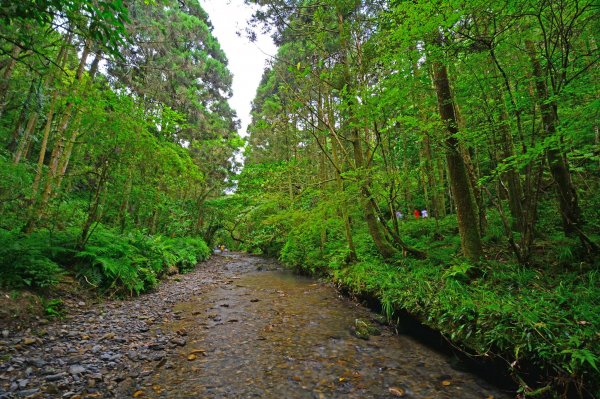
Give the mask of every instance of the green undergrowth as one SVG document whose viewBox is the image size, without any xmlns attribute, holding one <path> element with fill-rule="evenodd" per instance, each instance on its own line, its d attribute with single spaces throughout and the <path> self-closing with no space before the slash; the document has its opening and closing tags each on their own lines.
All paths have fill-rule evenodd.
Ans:
<svg viewBox="0 0 600 399">
<path fill-rule="evenodd" d="M 25 288 L 42 289 L 53 287 L 65 273 L 76 276 L 82 283 L 95 288 L 108 295 L 137 295 L 155 287 L 162 276 L 169 272 L 187 272 L 193 269 L 197 263 L 208 258 L 210 251 L 203 239 L 191 237 L 169 238 L 158 235 L 148 235 L 138 231 L 121 234 L 100 224 L 82 249 L 77 249 L 77 240 L 81 232 L 76 229 L 68 229 L 60 232 L 38 231 L 28 235 L 17 231 L 0 230 L 0 286 L 7 288 Z"/>
<path fill-rule="evenodd" d="M 408 312 L 427 326 L 439 331 L 455 345 L 471 355 L 501 362 L 505 365 L 526 396 L 549 397 L 600 397 L 600 275 L 597 265 L 576 261 L 577 242 L 566 238 L 548 237 L 553 246 L 544 245 L 534 264 L 522 266 L 507 259 L 502 232 L 489 228 L 486 237 L 489 259 L 476 264 L 470 264 L 456 254 L 461 245 L 456 233 L 456 218 L 447 218 L 437 223 L 433 220 L 403 222 L 400 227 L 401 236 L 410 245 L 427 252 L 429 258 L 420 260 L 400 256 L 394 261 L 384 262 L 378 255 L 363 225 L 353 235 L 359 261 L 352 264 L 345 264 L 347 252 L 341 223 L 331 222 L 316 224 L 309 220 L 292 231 L 281 253 L 280 260 L 296 271 L 327 276 L 337 284 L 353 293 L 378 299 L 389 320 L 401 312 Z M 322 245 L 323 228 L 328 241 Z"/>
<path fill-rule="evenodd" d="M 589 389 L 597 392 L 600 361 L 599 329 L 600 321 L 597 304 L 600 293 L 599 283 L 600 275 L 597 271 L 563 273 L 542 279 L 542 272 L 504 263 L 489 262 L 476 266 L 459 263 L 444 267 L 425 261 L 402 260 L 395 264 L 387 264 L 377 259 L 366 259 L 350 266 L 333 270 L 332 277 L 334 281 L 356 293 L 373 296 L 379 299 L 387 316 L 391 318 L 398 311 L 403 310 L 415 316 L 426 325 L 441 332 L 452 341 L 476 355 L 503 359 L 515 377 L 534 385 L 532 369 L 539 369 L 542 374 L 534 376 L 542 382 L 551 384 L 556 391 Z M 467 273 L 475 267 L 480 277 L 469 278 Z"/>
</svg>

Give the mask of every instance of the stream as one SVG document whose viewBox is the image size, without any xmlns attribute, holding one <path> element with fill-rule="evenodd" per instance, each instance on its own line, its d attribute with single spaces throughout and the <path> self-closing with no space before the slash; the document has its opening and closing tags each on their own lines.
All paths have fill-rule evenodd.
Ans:
<svg viewBox="0 0 600 399">
<path fill-rule="evenodd" d="M 257 271 L 256 260 L 232 255 L 227 267 L 232 272 L 229 280 L 206 295 L 197 296 L 174 306 L 177 319 L 165 325 L 166 329 L 187 334 L 190 342 L 177 352 L 181 361 L 173 369 L 161 369 L 147 378 L 157 397 L 284 398 L 384 398 L 401 396 L 419 398 L 499 398 L 503 395 L 472 375 L 450 369 L 448 359 L 408 337 L 395 335 L 390 329 L 377 323 L 378 317 L 368 310 L 341 296 L 331 287 L 283 270 Z M 363 322 L 375 325 L 381 334 L 360 338 L 353 333 L 357 323 Z"/>
<path fill-rule="evenodd" d="M 137 397 L 148 398 L 475 398 L 487 399 L 512 397 L 472 374 L 452 368 L 448 357 L 425 346 L 409 336 L 395 334 L 391 328 L 381 324 L 377 314 L 341 295 L 329 285 L 280 270 L 278 263 L 247 255 L 227 253 L 215 256 L 190 274 L 173 277 L 155 292 L 127 301 L 115 301 L 82 309 L 68 319 L 45 325 L 43 333 L 36 329 L 0 339 L 0 354 L 11 359 L 0 364 L 0 398 L 24 397 L 55 398 Z M 368 337 L 358 333 L 365 325 L 370 330 Z"/>
</svg>

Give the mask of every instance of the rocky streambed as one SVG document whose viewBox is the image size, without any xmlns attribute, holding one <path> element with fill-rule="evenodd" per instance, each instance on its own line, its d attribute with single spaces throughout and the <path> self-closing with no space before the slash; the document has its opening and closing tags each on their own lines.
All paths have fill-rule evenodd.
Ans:
<svg viewBox="0 0 600 399">
<path fill-rule="evenodd" d="M 132 397 L 155 398 L 381 398 L 396 397 L 419 398 L 509 398 L 507 394 L 466 372 L 453 369 L 446 357 L 423 346 L 411 338 L 397 335 L 379 322 L 377 315 L 339 295 L 334 289 L 324 284 L 276 270 L 277 264 L 260 258 L 238 254 L 224 254 L 202 264 L 192 273 L 174 277 L 160 285 L 156 291 L 131 300 L 106 302 L 92 307 L 82 304 L 61 320 L 34 323 L 22 332 L 0 327 L 0 398 L 119 398 Z"/>
<path fill-rule="evenodd" d="M 227 268 L 228 258 L 216 256 L 189 274 L 174 277 L 160 285 L 156 291 L 131 300 L 111 301 L 99 305 L 89 306 L 82 302 L 63 319 L 50 322 L 44 319 L 33 323 L 28 329 L 17 331 L 0 325 L 0 398 L 78 398 L 131 397 L 136 387 L 136 381 L 151 373 L 158 367 L 171 366 L 166 362 L 168 353 L 186 344 L 186 337 L 173 331 L 163 331 L 162 326 L 179 316 L 172 308 L 176 304 L 226 283 L 226 276 L 236 271 Z"/>
</svg>

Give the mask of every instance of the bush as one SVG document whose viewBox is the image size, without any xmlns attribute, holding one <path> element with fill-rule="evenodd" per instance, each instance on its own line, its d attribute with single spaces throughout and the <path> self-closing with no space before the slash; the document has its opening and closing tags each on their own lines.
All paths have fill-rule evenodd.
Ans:
<svg viewBox="0 0 600 399">
<path fill-rule="evenodd" d="M 152 264 L 149 260 L 126 236 L 122 236 L 102 226 L 98 227 L 83 250 L 77 253 L 75 257 L 79 260 L 78 269 L 78 276 L 90 284 L 115 293 L 126 292 L 130 294 L 138 294 L 154 286 L 157 282 L 156 273 L 152 268 Z"/>
<path fill-rule="evenodd" d="M 319 220 L 305 219 L 305 222 L 297 226 L 288 236 L 287 240 L 282 249 L 280 254 L 280 258 L 282 262 L 297 272 L 317 274 L 322 274 L 327 272 L 327 267 L 332 257 L 339 252 L 340 248 L 345 247 L 345 241 L 342 239 L 343 235 L 343 225 L 340 219 L 328 219 L 325 221 Z M 325 228 L 325 235 L 327 239 L 323 247 L 321 241 L 323 230 Z"/>
<path fill-rule="evenodd" d="M 158 283 L 161 276 L 172 266 L 178 267 L 181 272 L 191 271 L 201 261 L 207 259 L 210 254 L 210 250 L 202 239 L 193 237 L 173 238 L 166 239 L 161 236 L 149 236 L 137 231 L 125 236 L 99 225 L 84 249 L 74 256 L 79 260 L 79 276 L 90 284 L 115 293 L 139 294 L 155 287 Z"/>
<path fill-rule="evenodd" d="M 210 250 L 202 239 L 193 237 L 173 238 L 165 238 L 159 235 L 150 236 L 138 231 L 124 235 L 99 224 L 95 229 L 84 249 L 79 251 L 75 249 L 77 240 L 81 232 L 74 228 L 54 233 L 47 231 L 38 231 L 28 235 L 15 231 L 0 230 L 0 286 L 8 288 L 45 288 L 56 284 L 64 273 L 72 269 L 80 280 L 107 293 L 121 295 L 136 295 L 154 288 L 165 273 L 171 267 L 177 267 L 180 272 L 191 271 L 199 262 L 209 258 Z"/>
<path fill-rule="evenodd" d="M 30 235 L 26 235 L 16 231 L 0 230 L 0 286 L 14 288 L 30 287 L 35 288 L 46 288 L 56 283 L 64 271 L 53 259 L 53 255 L 62 248 L 52 247 L 49 234 L 45 232 L 36 232 Z"/>
<path fill-rule="evenodd" d="M 206 244 L 202 239 L 193 237 L 184 237 L 182 238 L 171 238 L 166 241 L 166 247 L 173 256 L 172 265 L 177 266 L 180 272 L 183 273 L 191 271 L 199 262 L 207 259 L 210 255 L 210 250 Z"/>
</svg>

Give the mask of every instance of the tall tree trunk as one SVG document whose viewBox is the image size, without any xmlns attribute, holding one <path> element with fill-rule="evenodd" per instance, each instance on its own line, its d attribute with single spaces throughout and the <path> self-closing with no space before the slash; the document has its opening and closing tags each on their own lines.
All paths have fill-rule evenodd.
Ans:
<svg viewBox="0 0 600 399">
<path fill-rule="evenodd" d="M 566 235 L 571 236 L 581 233 L 582 221 L 576 190 L 572 182 L 570 171 L 564 155 L 558 147 L 552 146 L 546 150 L 546 154 L 549 168 L 554 180 L 559 203 L 563 229 Z M 545 137 L 554 137 L 557 133 L 558 118 L 557 113 L 557 104 L 555 100 L 551 100 L 546 81 L 541 65 L 537 57 L 535 47 L 532 41 L 526 40 L 526 47 L 531 61 L 536 90 L 538 104 L 540 108 Z"/>
<path fill-rule="evenodd" d="M 513 221 L 513 226 L 517 231 L 524 232 L 524 219 L 522 199 L 523 197 L 523 191 L 520 177 L 518 171 L 512 167 L 501 175 L 502 179 L 505 183 L 508 196 L 509 207 Z M 513 157 L 515 153 L 513 138 L 510 128 L 510 123 L 504 102 L 498 93 L 497 100 L 500 105 L 500 117 L 498 129 L 500 134 L 502 160 L 505 161 Z M 500 92 L 494 89 L 495 94 Z"/>
<path fill-rule="evenodd" d="M 55 108 L 58 97 L 58 93 L 56 90 L 53 94 L 48 111 L 46 115 L 46 121 L 43 132 L 42 136 L 42 140 L 40 148 L 36 170 L 36 174 L 34 180 L 32 191 L 32 199 L 34 199 L 37 195 L 42 175 L 43 170 L 43 166 L 46 154 L 47 146 L 50 133 L 55 112 Z"/>
<path fill-rule="evenodd" d="M 390 258 L 398 253 L 397 249 L 390 244 L 380 227 L 380 222 L 373 206 L 370 189 L 370 177 L 367 175 L 361 183 L 361 193 L 363 197 L 362 201 L 363 203 L 364 215 L 370 234 L 381 255 L 385 258 Z M 362 173 L 368 173 L 365 164 L 360 135 L 358 129 L 353 127 L 351 130 L 351 140 L 353 148 L 353 152 L 356 169 Z"/>
<path fill-rule="evenodd" d="M 21 47 L 14 45 L 12 50 L 8 64 L 5 68 L 0 83 L 0 118 L 3 116 L 6 105 L 8 103 L 7 96 L 11 77 L 17 62 L 17 58 L 21 51 Z"/>
<path fill-rule="evenodd" d="M 75 103 L 72 101 L 68 101 L 56 133 L 56 141 L 52 152 L 46 180 L 41 197 L 38 202 L 32 205 L 31 215 L 23 230 L 28 234 L 34 229 L 46 210 L 51 197 L 54 190 L 58 189 L 58 181 L 62 181 L 59 172 L 68 165 L 68 157 L 65 162 L 65 150 L 68 150 L 68 156 L 70 156 L 69 142 L 67 141 L 66 132 L 72 117 L 73 110 Z M 90 50 L 90 43 L 86 42 L 84 46 L 74 81 L 71 86 L 74 94 L 80 93 L 83 89 L 82 84 L 82 80 L 85 67 Z M 76 139 L 76 133 L 71 138 L 71 142 L 74 143 L 74 136 Z"/>
<path fill-rule="evenodd" d="M 323 101 L 321 90 L 319 87 L 317 106 L 316 136 L 317 144 L 315 152 L 316 157 L 318 157 L 318 165 L 320 184 L 320 201 L 326 201 L 326 194 L 328 175 L 325 152 L 328 146 L 327 139 L 327 129 L 324 122 Z M 321 228 L 320 241 L 320 246 L 321 254 L 324 255 L 325 248 L 327 241 L 327 227 L 325 223 L 322 223 L 320 227 Z"/>
<path fill-rule="evenodd" d="M 31 144 L 31 140 L 32 134 L 39 116 L 39 111 L 36 106 L 35 108 L 30 114 L 26 129 L 17 149 L 14 159 L 15 164 L 19 163 L 22 156 L 27 154 L 28 149 Z M 42 88 L 45 92 L 52 84 L 57 75 L 60 71 L 58 69 L 63 67 L 66 62 L 68 52 L 67 48 L 70 44 L 72 36 L 70 33 L 65 40 L 56 58 L 56 64 L 58 68 L 52 68 L 50 70 L 43 82 Z M 51 125 L 53 111 L 54 111 L 54 104 L 56 101 L 56 90 L 52 97 L 50 108 L 52 113 L 48 112 L 49 118 L 49 122 Z M 44 133 L 44 139 L 42 141 L 42 146 L 45 153 L 47 142 L 47 137 Z M 37 191 L 36 184 L 34 180 L 34 196 Z M 36 178 L 39 185 L 39 179 L 36 173 Z"/>
<path fill-rule="evenodd" d="M 35 91 L 36 80 L 32 80 L 29 89 L 27 96 L 19 114 L 12 133 L 11 139 L 8 145 L 8 149 L 11 151 L 16 151 L 20 138 L 24 135 L 22 134 L 23 128 L 23 124 L 27 115 L 30 111 L 30 104 Z"/>
<path fill-rule="evenodd" d="M 345 199 L 340 210 L 343 222 L 344 222 L 344 230 L 349 252 L 347 259 L 348 263 L 355 262 L 357 259 L 355 245 L 354 245 L 350 220 Z M 344 182 L 340 173 L 339 164 L 341 166 L 337 140 L 332 131 L 331 133 L 332 155 L 334 163 L 337 165 L 335 173 L 338 188 L 345 198 L 344 189 Z"/>
<path fill-rule="evenodd" d="M 31 135 L 35 127 L 37 122 L 38 116 L 37 112 L 34 112 L 30 117 L 28 121 L 27 125 L 19 142 L 13 158 L 13 164 L 17 165 L 20 161 L 29 144 Z"/>
<path fill-rule="evenodd" d="M 483 253 L 479 227 L 479 221 L 477 207 L 464 160 L 461 154 L 459 143 L 457 138 L 458 128 L 446 66 L 440 62 L 435 61 L 433 65 L 433 75 L 440 116 L 446 127 L 448 134 L 445 141 L 450 184 L 456 205 L 459 231 L 464 255 L 471 260 L 478 260 Z"/>
<path fill-rule="evenodd" d="M 77 243 L 77 247 L 81 250 L 84 248 L 91 235 L 91 231 L 90 230 L 94 223 L 98 221 L 99 217 L 99 211 L 101 194 L 104 189 L 107 180 L 109 167 L 109 161 L 104 161 L 102 165 L 98 180 L 95 189 L 93 199 L 89 205 L 87 218 L 82 228 L 82 232 Z"/>
<path fill-rule="evenodd" d="M 438 189 L 439 211 L 439 217 L 442 218 L 447 215 L 447 194 L 450 190 L 446 190 L 446 170 L 442 157 L 436 157 L 435 160 L 437 164 L 434 165 L 436 172 L 439 177 L 437 191 Z"/>
<path fill-rule="evenodd" d="M 123 192 L 123 197 L 119 208 L 118 219 L 118 225 L 119 223 L 121 233 L 125 232 L 127 216 L 129 205 L 130 197 L 132 189 L 133 184 L 132 173 L 132 169 L 128 168 L 127 174 L 127 178 Z"/>
</svg>

